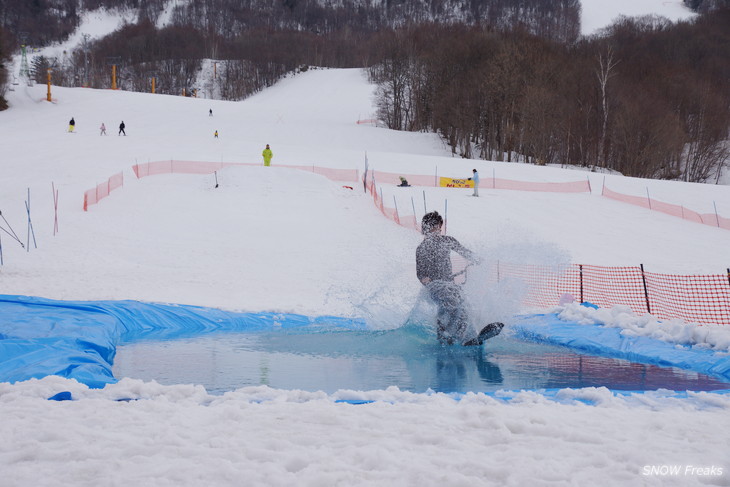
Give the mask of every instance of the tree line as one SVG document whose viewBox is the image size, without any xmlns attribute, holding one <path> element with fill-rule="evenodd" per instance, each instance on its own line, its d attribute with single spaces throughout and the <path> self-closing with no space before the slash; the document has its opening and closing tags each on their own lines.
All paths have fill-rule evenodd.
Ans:
<svg viewBox="0 0 730 487">
<path fill-rule="evenodd" d="M 379 85 L 377 102 L 380 118 L 392 129 L 437 132 L 448 142 L 455 154 L 470 158 L 511 161 L 520 160 L 538 164 L 565 164 L 613 170 L 635 177 L 709 181 L 718 178 L 729 156 L 730 104 L 730 8 L 699 17 L 696 21 L 674 24 L 657 17 L 620 20 L 600 35 L 569 44 L 553 42 L 518 29 L 500 33 L 478 28 L 467 29 L 433 25 L 395 31 L 382 38 L 383 61 L 370 68 L 371 78 Z"/>
<path fill-rule="evenodd" d="M 84 10 L 103 8 L 136 8 L 138 21 L 86 46 L 79 46 L 59 59 L 48 59 L 38 56 L 31 60 L 36 82 L 45 82 L 48 68 L 52 67 L 52 83 L 62 86 L 87 86 L 106 89 L 111 86 L 111 65 L 116 66 L 116 84 L 120 89 L 149 91 L 154 77 L 156 92 L 168 94 L 193 93 L 204 89 L 227 99 L 240 99 L 273 83 L 286 72 L 308 65 L 335 67 L 364 67 L 376 61 L 370 53 L 377 32 L 430 21 L 463 25 L 486 25 L 495 30 L 507 30 L 515 25 L 541 36 L 567 42 L 577 38 L 580 30 L 580 0 L 418 0 L 387 0 L 380 2 L 364 0 L 196 0 L 169 6 L 169 26 L 159 29 L 154 25 L 167 3 L 163 0 L 83 0 Z M 0 0 L 0 28 L 5 25 L 20 43 L 34 45 L 47 43 L 49 38 L 62 39 L 77 27 L 81 10 L 76 7 L 76 0 Z M 204 59 L 214 59 L 222 76 L 206 83 L 204 87 L 194 85 Z M 30 18 L 32 12 L 42 24 L 33 28 Z M 26 29 L 21 40 L 17 25 Z"/>
</svg>

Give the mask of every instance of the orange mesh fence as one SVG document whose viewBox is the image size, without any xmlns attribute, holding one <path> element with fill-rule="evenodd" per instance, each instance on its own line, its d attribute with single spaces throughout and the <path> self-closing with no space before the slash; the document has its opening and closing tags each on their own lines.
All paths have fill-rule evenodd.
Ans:
<svg viewBox="0 0 730 487">
<path fill-rule="evenodd" d="M 540 308 L 549 308 L 558 304 L 563 294 L 570 294 L 581 302 L 590 302 L 606 309 L 618 305 L 625 305 L 638 314 L 648 313 L 662 319 L 680 318 L 693 323 L 730 325 L 730 271 L 725 275 L 672 275 L 647 272 L 640 267 L 606 267 L 574 264 L 565 269 L 531 265 L 496 263 L 490 274 L 495 281 L 514 279 L 524 284 L 523 304 Z"/>
<path fill-rule="evenodd" d="M 652 314 L 669 318 L 682 318 L 693 322 L 730 324 L 730 272 L 726 275 L 671 275 L 646 272 L 645 275 L 647 284 L 649 303 Z"/>
<path fill-rule="evenodd" d="M 679 318 L 696 323 L 730 325 L 730 269 L 727 275 L 688 276 L 660 274 L 645 272 L 642 267 L 609 267 L 575 264 L 558 267 L 496 262 L 489 273 L 491 284 L 508 280 L 520 284 L 523 305 L 543 309 L 554 307 L 559 304 L 561 296 L 568 293 L 581 302 L 590 302 L 604 308 L 620 305 L 628 306 L 636 314 L 649 313 L 661 319 Z M 370 179 L 366 186 L 377 208 L 387 217 L 402 226 L 419 231 L 420 227 L 414 214 L 400 214 L 397 209 L 388 207 L 374 181 Z M 463 259 L 452 259 L 455 269 L 464 267 Z M 644 200 L 648 209 L 648 200 Z"/>
<path fill-rule="evenodd" d="M 656 200 L 649 197 L 628 195 L 616 192 L 611 190 L 604 185 L 602 192 L 602 196 L 619 201 L 642 207 L 650 210 L 657 211 L 673 216 L 703 224 L 725 229 L 730 230 L 730 219 L 720 216 L 716 213 L 712 214 L 700 214 L 682 206 Z"/>
<path fill-rule="evenodd" d="M 558 304 L 560 296 L 566 293 L 572 294 L 576 288 L 573 284 L 576 278 L 572 274 L 572 267 L 567 269 L 542 266 L 494 262 L 489 273 L 491 284 L 507 281 L 521 284 L 522 299 L 523 305 L 539 308 L 549 308 Z"/>
</svg>

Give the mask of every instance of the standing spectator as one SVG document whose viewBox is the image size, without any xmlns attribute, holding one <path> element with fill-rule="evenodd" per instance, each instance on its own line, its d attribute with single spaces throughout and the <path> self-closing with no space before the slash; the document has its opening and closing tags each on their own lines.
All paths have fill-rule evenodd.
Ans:
<svg viewBox="0 0 730 487">
<path fill-rule="evenodd" d="M 69 125 L 68 132 L 74 132 L 75 125 L 75 121 L 73 117 L 72 117 L 70 121 L 69 120 Z"/>
<path fill-rule="evenodd" d="M 472 178 L 468 178 L 468 180 L 473 180 L 474 182 L 474 191 L 472 195 L 473 196 L 478 197 L 479 195 L 478 188 L 479 190 L 479 180 L 480 182 L 479 175 L 477 169 L 473 169 L 473 174 Z"/>
<path fill-rule="evenodd" d="M 263 158 L 264 162 L 264 166 L 268 167 L 270 164 L 271 160 L 273 156 L 273 153 L 270 148 L 269 144 L 267 144 L 266 147 L 262 153 Z"/>
<path fill-rule="evenodd" d="M 119 126 L 119 131 L 118 135 L 122 135 L 123 133 L 126 137 L 125 127 L 125 123 L 122 121 Z"/>
<path fill-rule="evenodd" d="M 103 121 L 100 127 L 100 135 L 107 135 L 106 130 L 105 123 L 104 125 Z"/>
</svg>

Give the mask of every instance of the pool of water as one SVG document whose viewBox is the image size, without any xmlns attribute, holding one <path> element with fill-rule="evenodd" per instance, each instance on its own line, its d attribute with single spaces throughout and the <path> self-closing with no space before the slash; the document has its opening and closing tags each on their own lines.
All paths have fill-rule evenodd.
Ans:
<svg viewBox="0 0 730 487">
<path fill-rule="evenodd" d="M 332 392 L 339 390 L 375 390 L 395 386 L 411 392 L 488 392 L 506 390 L 597 387 L 604 386 L 610 389 L 636 391 L 661 389 L 701 391 L 730 389 L 730 383 L 706 375 L 671 367 L 662 367 L 576 353 L 564 347 L 519 340 L 507 333 L 492 339 L 483 347 L 441 346 L 432 336 L 404 327 L 396 330 L 376 331 L 341 329 L 285 329 L 248 332 L 224 332 L 171 340 L 141 340 L 118 346 L 112 371 L 117 379 L 125 377 L 156 381 L 165 385 L 194 383 L 203 385 L 210 393 L 217 394 L 247 386 L 266 385 L 276 388 Z"/>
</svg>

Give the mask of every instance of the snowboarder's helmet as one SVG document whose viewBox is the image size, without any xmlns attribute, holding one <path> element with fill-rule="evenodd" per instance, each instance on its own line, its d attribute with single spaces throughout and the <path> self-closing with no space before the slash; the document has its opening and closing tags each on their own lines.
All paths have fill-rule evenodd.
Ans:
<svg viewBox="0 0 730 487">
<path fill-rule="evenodd" d="M 440 228 L 443 224 L 443 219 L 439 213 L 435 211 L 425 214 L 422 219 L 421 228 L 423 235 L 431 232 L 435 229 Z"/>
</svg>

